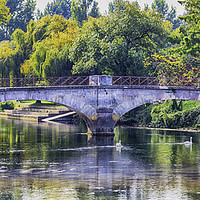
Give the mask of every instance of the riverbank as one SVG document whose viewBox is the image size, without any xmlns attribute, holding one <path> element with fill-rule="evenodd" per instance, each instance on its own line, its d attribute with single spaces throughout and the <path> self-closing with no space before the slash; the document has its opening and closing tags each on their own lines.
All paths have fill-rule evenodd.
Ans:
<svg viewBox="0 0 200 200">
<path fill-rule="evenodd" d="M 137 126 L 137 127 L 160 128 L 178 129 L 185 130 L 183 129 L 199 130 L 200 128 L 200 102 L 188 101 L 181 101 L 177 102 L 176 100 L 169 100 L 171 101 L 160 102 L 156 102 L 153 104 L 149 104 L 143 105 L 134 109 L 127 113 L 119 120 L 118 125 L 124 125 L 133 127 Z"/>
<path fill-rule="evenodd" d="M 161 130 L 164 131 L 162 130 L 167 131 L 174 131 L 181 132 L 179 131 L 186 132 L 193 132 L 200 133 L 200 129 L 186 128 L 179 128 L 175 129 L 165 128 L 158 128 L 144 127 L 146 126 L 142 127 L 137 127 L 125 125 L 124 126 L 122 125 L 118 125 L 122 128 L 129 128 L 134 129 L 138 129 L 142 130 L 140 129 L 153 130 L 159 130 L 157 131 Z"/>
<path fill-rule="evenodd" d="M 49 102 L 40 102 L 40 103 L 33 101 L 23 101 L 19 102 L 7 102 L 6 105 L 4 103 L 4 107 L 9 109 L 4 109 L 3 112 L 0 112 L 0 116 L 1 118 L 14 119 L 30 121 L 39 122 L 44 121 L 42 120 L 48 121 L 49 118 L 54 119 L 54 121 L 59 121 L 72 122 L 73 120 L 73 115 L 71 110 L 64 106 L 57 105 L 53 103 Z"/>
</svg>

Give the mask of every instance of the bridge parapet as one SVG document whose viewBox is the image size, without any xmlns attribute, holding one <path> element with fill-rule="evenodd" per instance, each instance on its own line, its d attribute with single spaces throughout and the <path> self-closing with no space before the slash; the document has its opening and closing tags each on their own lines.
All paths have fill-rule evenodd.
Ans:
<svg viewBox="0 0 200 200">
<path fill-rule="evenodd" d="M 181 87 L 188 87 L 199 88 L 200 86 L 200 78 L 181 78 L 159 77 L 146 77 L 124 76 L 116 76 L 98 75 L 94 75 L 92 76 L 79 76 L 57 77 L 44 77 L 46 78 L 41 77 L 19 78 L 0 78 L 0 87 L 38 87 L 45 86 L 49 87 L 54 86 L 61 86 L 59 87 L 68 86 L 112 86 L 110 85 L 117 86 L 158 86 Z"/>
</svg>

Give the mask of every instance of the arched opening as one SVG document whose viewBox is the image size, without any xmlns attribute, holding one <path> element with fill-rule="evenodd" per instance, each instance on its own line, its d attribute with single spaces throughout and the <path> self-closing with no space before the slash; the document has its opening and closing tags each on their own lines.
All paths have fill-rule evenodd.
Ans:
<svg viewBox="0 0 200 200">
<path fill-rule="evenodd" d="M 74 109 L 69 106 L 49 101 L 37 100 L 13 100 L 11 101 L 1 102 L 0 105 L 0 116 L 9 118 L 24 119 L 24 120 L 37 121 L 41 122 L 42 121 L 56 121 L 68 123 L 74 123 L 78 124 L 80 123 L 86 127 L 86 129 L 92 129 L 92 123 L 90 119 L 78 110 Z M 44 120 L 47 119 L 50 118 L 49 120 Z"/>
<path fill-rule="evenodd" d="M 141 105 L 127 112 L 123 115 L 120 118 L 116 124 L 116 126 L 120 125 L 124 125 L 136 127 L 140 127 L 163 128 L 174 128 L 172 129 L 181 128 L 200 128 L 200 102 L 196 101 L 189 100 L 170 99 L 172 100 L 166 100 L 156 101 Z"/>
</svg>

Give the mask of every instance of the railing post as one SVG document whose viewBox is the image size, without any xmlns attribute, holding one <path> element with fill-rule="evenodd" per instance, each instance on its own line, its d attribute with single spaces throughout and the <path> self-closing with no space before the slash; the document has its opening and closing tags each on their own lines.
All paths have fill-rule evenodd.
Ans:
<svg viewBox="0 0 200 200">
<path fill-rule="evenodd" d="M 112 85 L 112 78 L 111 76 L 103 75 L 92 75 L 94 76 L 89 76 L 89 85 L 99 86 L 102 85 Z"/>
</svg>

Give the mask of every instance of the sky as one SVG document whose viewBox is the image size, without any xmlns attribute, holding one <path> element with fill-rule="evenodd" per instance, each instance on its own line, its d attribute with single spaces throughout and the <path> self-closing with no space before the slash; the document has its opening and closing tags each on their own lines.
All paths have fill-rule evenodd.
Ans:
<svg viewBox="0 0 200 200">
<path fill-rule="evenodd" d="M 184 11 L 184 7 L 180 5 L 177 1 L 178 0 L 166 0 L 166 2 L 170 5 L 168 6 L 174 5 L 177 9 L 177 15 L 182 15 Z M 105 12 L 108 8 L 109 1 L 110 2 L 113 0 L 96 0 L 98 3 L 101 13 L 105 13 Z M 37 4 L 37 8 L 38 8 L 42 11 L 43 11 L 47 3 L 53 1 L 51 0 L 36 0 Z M 137 0 L 141 7 L 143 7 L 143 5 L 147 3 L 148 4 L 150 5 L 153 1 L 154 0 Z"/>
</svg>

